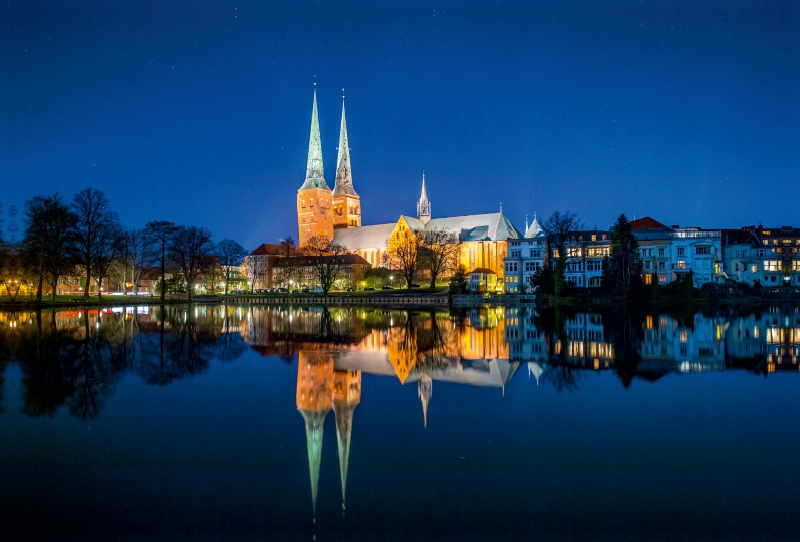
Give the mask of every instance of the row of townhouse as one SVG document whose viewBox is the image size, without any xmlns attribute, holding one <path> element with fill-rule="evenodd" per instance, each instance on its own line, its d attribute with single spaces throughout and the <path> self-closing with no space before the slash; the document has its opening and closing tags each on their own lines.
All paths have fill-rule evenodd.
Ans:
<svg viewBox="0 0 800 542">
<path fill-rule="evenodd" d="M 667 226 L 647 216 L 630 223 L 639 244 L 639 255 L 643 280 L 649 285 L 654 279 L 664 286 L 691 273 L 696 287 L 709 283 L 719 283 L 729 279 L 754 284 L 759 283 L 765 286 L 800 285 L 800 229 L 789 226 L 771 229 L 752 226 L 736 229 L 712 229 L 693 227 Z M 549 240 L 539 225 L 534 223 L 526 237 L 508 241 L 508 255 L 505 260 L 504 292 L 512 294 L 531 293 L 531 278 L 548 261 L 552 266 L 558 257 L 557 240 Z M 606 230 L 586 230 L 572 233 L 565 243 L 567 258 L 565 278 L 580 287 L 596 287 L 600 285 L 603 259 L 611 254 L 611 232 Z"/>
</svg>

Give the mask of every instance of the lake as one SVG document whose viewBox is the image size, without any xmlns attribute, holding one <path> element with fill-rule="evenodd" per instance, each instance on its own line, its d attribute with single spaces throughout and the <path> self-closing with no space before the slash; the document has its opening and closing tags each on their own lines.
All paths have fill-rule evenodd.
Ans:
<svg viewBox="0 0 800 542">
<path fill-rule="evenodd" d="M 800 434 L 796 409 L 800 398 L 800 312 L 794 306 L 705 314 L 686 309 L 671 314 L 618 310 L 594 313 L 516 308 L 483 308 L 454 313 L 360 308 L 210 305 L 0 313 L 0 458 L 2 539 L 231 540 L 519 539 L 558 540 L 786 540 L 799 538 Z"/>
</svg>

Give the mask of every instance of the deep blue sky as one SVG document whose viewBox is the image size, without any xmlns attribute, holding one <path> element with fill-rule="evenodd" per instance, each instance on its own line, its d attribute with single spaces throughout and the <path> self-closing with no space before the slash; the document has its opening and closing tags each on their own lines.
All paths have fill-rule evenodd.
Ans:
<svg viewBox="0 0 800 542">
<path fill-rule="evenodd" d="M 434 216 L 492 212 L 500 206 L 520 229 L 526 213 L 547 217 L 555 209 L 576 211 L 589 226 L 608 227 L 618 214 L 649 215 L 670 224 L 734 227 L 755 223 L 800 225 L 796 195 L 800 170 L 800 5 L 795 2 L 360 2 L 231 2 L 189 1 L 57 2 L 0 0 L 0 202 L 20 205 L 29 197 L 58 190 L 68 196 L 90 185 L 104 190 L 128 228 L 156 218 L 208 226 L 218 240 L 230 236 L 250 248 L 296 232 L 295 195 L 304 178 L 313 84 L 317 85 L 326 178 L 333 185 L 342 91 L 345 87 L 354 184 L 362 199 L 364 224 L 395 221 L 400 214 L 414 214 L 424 168 Z"/>
</svg>

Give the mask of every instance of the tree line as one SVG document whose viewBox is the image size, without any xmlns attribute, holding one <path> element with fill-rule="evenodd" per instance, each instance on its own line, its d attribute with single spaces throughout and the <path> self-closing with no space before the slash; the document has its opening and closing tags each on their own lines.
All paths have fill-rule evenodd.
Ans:
<svg viewBox="0 0 800 542">
<path fill-rule="evenodd" d="M 34 197 L 24 202 L 22 222 L 23 228 L 21 239 L 16 240 L 16 208 L 10 208 L 9 239 L 5 239 L 0 227 L 0 285 L 12 301 L 28 285 L 35 293 L 37 302 L 42 302 L 44 286 L 48 284 L 54 301 L 60 279 L 80 275 L 83 296 L 88 297 L 93 286 L 101 296 L 103 280 L 120 285 L 127 294 L 127 283 L 131 283 L 133 293 L 137 293 L 139 280 L 144 272 L 158 270 L 160 279 L 158 285 L 162 302 L 168 289 L 186 292 L 190 302 L 196 281 L 205 273 L 212 281 L 224 275 L 226 294 L 233 268 L 240 264 L 248 252 L 238 243 L 228 238 L 213 244 L 211 232 L 207 228 L 191 225 L 179 225 L 167 220 L 150 221 L 141 228 L 125 229 L 103 192 L 94 188 L 88 188 L 75 194 L 70 202 L 58 193 Z"/>
</svg>

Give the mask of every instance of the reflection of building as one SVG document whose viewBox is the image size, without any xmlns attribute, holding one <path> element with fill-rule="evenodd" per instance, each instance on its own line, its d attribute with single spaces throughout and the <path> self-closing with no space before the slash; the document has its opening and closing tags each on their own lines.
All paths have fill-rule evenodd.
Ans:
<svg viewBox="0 0 800 542">
<path fill-rule="evenodd" d="M 355 407 L 359 404 L 361 395 L 361 372 L 356 370 L 335 370 L 332 351 L 312 351 L 300 352 L 298 362 L 298 373 L 296 389 L 296 405 L 305 422 L 308 458 L 312 497 L 312 508 L 315 515 L 316 510 L 325 418 L 330 410 L 334 410 L 337 429 L 337 437 L 342 493 L 342 504 L 344 508 L 353 414 Z"/>
</svg>

